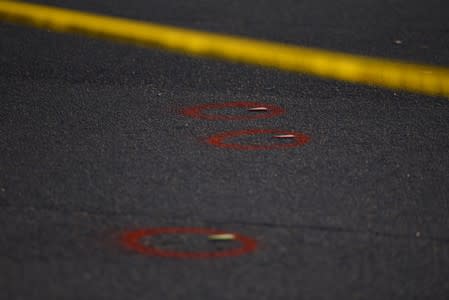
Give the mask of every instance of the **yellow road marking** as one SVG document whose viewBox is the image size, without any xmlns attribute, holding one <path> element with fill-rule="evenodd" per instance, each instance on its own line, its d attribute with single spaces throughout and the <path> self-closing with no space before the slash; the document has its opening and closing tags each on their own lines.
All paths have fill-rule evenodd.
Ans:
<svg viewBox="0 0 449 300">
<path fill-rule="evenodd" d="M 29 25 L 61 32 L 74 33 L 131 43 L 142 46 L 155 47 L 176 52 L 197 56 L 216 58 L 237 62 L 250 64 L 309 74 L 321 77 L 420 93 L 437 96 L 444 96 L 449 97 L 449 69 L 441 67 L 408 63 L 378 58 L 373 58 L 298 46 L 225 35 L 216 34 L 114 17 L 105 16 L 35 4 L 30 4 L 11 1 L 0 1 L 0 19 L 14 23 Z"/>
</svg>

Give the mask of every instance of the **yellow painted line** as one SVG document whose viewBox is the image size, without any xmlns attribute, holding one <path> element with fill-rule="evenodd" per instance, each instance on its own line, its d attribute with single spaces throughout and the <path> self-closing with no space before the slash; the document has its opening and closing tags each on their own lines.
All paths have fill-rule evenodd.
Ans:
<svg viewBox="0 0 449 300">
<path fill-rule="evenodd" d="M 244 63 L 309 74 L 321 77 L 347 81 L 438 96 L 444 96 L 449 97 L 449 69 L 441 67 L 408 63 L 398 61 L 360 56 L 323 50 L 232 36 L 216 34 L 120 18 L 99 15 L 41 5 L 0 0 L 0 19 L 14 23 L 29 25 L 61 32 L 74 33 L 132 43 L 138 45 L 158 48 L 191 55 L 223 59 L 228 61 Z"/>
</svg>

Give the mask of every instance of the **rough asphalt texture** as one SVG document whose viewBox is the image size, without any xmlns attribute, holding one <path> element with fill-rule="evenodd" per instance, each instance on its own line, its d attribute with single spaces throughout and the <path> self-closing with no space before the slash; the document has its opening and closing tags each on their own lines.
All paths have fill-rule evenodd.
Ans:
<svg viewBox="0 0 449 300">
<path fill-rule="evenodd" d="M 183 56 L 1 23 L 0 28 L 0 275 L 0 299 L 408 299 L 449 299 L 449 100 L 355 85 L 264 69 Z M 180 1 L 73 1 L 46 1 L 51 5 L 156 22 L 355 53 L 449 66 L 449 9 L 445 1 L 376 0 Z M 239 257 L 210 260 L 178 260 L 144 256 L 125 249 L 117 240 L 123 230 L 169 226 L 216 228 L 248 235 L 260 241 L 256 252 Z M 308 145 L 290 150 L 246 152 L 221 149 L 203 143 L 203 138 L 219 132 L 250 128 L 274 128 L 300 131 L 312 137 Z M 184 106 L 232 101 L 254 101 L 277 104 L 286 109 L 285 116 L 259 121 L 209 121 L 189 119 L 177 113 Z M 200 252 L 206 245 L 197 237 L 187 237 L 173 244 Z"/>
</svg>

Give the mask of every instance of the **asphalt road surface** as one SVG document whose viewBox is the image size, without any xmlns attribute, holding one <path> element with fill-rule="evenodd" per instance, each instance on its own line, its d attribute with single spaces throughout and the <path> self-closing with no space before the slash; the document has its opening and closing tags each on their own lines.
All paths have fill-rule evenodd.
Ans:
<svg viewBox="0 0 449 300">
<path fill-rule="evenodd" d="M 0 299 L 439 299 L 449 299 L 449 100 L 350 84 L 272 70 L 184 56 L 86 38 L 0 23 Z M 210 31 L 233 34 L 353 53 L 449 66 L 449 8 L 445 1 L 375 0 L 230 1 L 160 1 L 69 1 L 46 1 L 50 5 Z M 206 104 L 232 103 L 237 101 L 279 106 L 284 113 L 271 118 L 253 119 L 268 112 L 251 112 L 244 108 L 208 109 L 209 115 L 234 116 L 239 120 L 198 119 L 182 114 L 183 108 Z M 234 233 L 244 240 L 210 242 L 205 233 L 151 234 L 143 229 L 194 227 Z M 249 129 L 293 131 L 296 138 L 276 138 L 269 134 L 243 135 L 208 143 L 212 135 Z M 265 150 L 218 147 L 222 145 L 264 145 Z M 232 257 L 196 257 L 195 253 L 231 253 Z M 132 241 L 132 233 L 141 234 L 139 239 Z"/>
</svg>

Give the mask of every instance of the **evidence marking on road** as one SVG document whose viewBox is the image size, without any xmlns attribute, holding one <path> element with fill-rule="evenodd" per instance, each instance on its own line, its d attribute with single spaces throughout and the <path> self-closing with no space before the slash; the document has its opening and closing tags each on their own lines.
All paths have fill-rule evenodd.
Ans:
<svg viewBox="0 0 449 300">
<path fill-rule="evenodd" d="M 150 228 L 127 231 L 121 234 L 121 241 L 124 247 L 128 249 L 144 255 L 153 256 L 157 256 L 166 258 L 185 259 L 208 259 L 229 257 L 238 256 L 250 253 L 256 250 L 257 246 L 257 241 L 249 237 L 232 232 L 233 240 L 240 242 L 241 246 L 240 247 L 212 252 L 185 252 L 168 250 L 162 249 L 152 246 L 143 245 L 141 241 L 143 238 L 166 234 L 194 234 L 203 235 L 209 238 L 214 235 L 229 235 L 230 233 L 214 229 L 194 227 L 164 227 L 160 228 Z"/>
<path fill-rule="evenodd" d="M 260 150 L 278 150 L 298 147 L 302 146 L 310 141 L 310 137 L 300 132 L 296 132 L 287 130 L 271 129 L 248 129 L 244 130 L 229 131 L 220 133 L 211 136 L 205 141 L 209 144 L 218 147 L 228 149 L 247 151 Z M 227 139 L 240 137 L 245 136 L 254 136 L 257 135 L 273 135 L 273 137 L 281 135 L 293 135 L 292 142 L 288 143 L 262 144 L 250 144 L 230 143 L 226 143 Z"/>
<path fill-rule="evenodd" d="M 240 101 L 236 102 L 216 103 L 210 103 L 187 107 L 183 108 L 180 112 L 185 116 L 198 119 L 220 121 L 252 120 L 273 118 L 281 115 L 285 112 L 283 108 L 277 105 L 254 102 L 249 102 Z M 245 112 L 251 109 L 259 108 L 263 107 L 266 109 L 258 111 L 258 113 L 234 115 L 216 114 L 209 114 L 205 111 L 210 110 L 220 110 L 230 108 L 245 108 Z"/>
<path fill-rule="evenodd" d="M 12 1 L 0 1 L 0 19 L 14 23 L 29 25 L 61 32 L 75 33 L 151 47 L 197 56 L 223 59 L 229 61 L 251 64 L 313 75 L 320 77 L 346 81 L 414 92 L 437 96 L 444 96 L 449 97 L 449 68 L 403 62 L 396 60 L 373 58 L 363 56 L 330 51 L 227 35 L 216 34 L 176 27 L 115 17 L 106 16 L 36 4 L 23 3 Z"/>
</svg>

